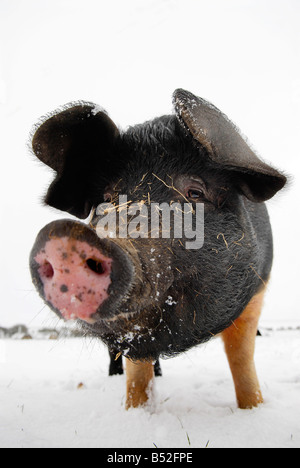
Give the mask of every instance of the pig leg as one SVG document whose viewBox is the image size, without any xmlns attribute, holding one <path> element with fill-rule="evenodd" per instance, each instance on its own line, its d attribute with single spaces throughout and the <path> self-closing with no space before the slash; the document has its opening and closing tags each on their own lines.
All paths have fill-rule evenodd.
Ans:
<svg viewBox="0 0 300 468">
<path fill-rule="evenodd" d="M 154 377 L 154 367 L 152 362 L 145 362 L 139 361 L 133 362 L 126 358 L 126 372 L 127 384 L 126 405 L 126 409 L 129 409 L 131 407 L 137 407 L 142 405 L 147 402 L 153 381 Z"/>
<path fill-rule="evenodd" d="M 154 372 L 156 377 L 162 376 L 162 370 L 160 365 L 160 361 L 158 360 L 157 359 L 154 365 Z"/>
<path fill-rule="evenodd" d="M 239 318 L 235 320 L 231 326 L 221 333 L 224 341 L 226 354 L 228 359 L 234 382 L 237 400 L 239 408 L 245 409 L 254 407 L 263 402 L 263 398 L 261 392 L 256 372 L 254 361 L 255 340 L 257 333 L 258 322 L 262 307 L 265 290 L 265 288 L 261 292 L 254 296 L 244 311 Z"/>
<path fill-rule="evenodd" d="M 109 376 L 111 376 L 119 374 L 123 374 L 122 355 L 121 356 L 118 352 L 118 350 L 111 350 L 113 351 L 109 351 L 110 362 L 109 367 Z"/>
</svg>

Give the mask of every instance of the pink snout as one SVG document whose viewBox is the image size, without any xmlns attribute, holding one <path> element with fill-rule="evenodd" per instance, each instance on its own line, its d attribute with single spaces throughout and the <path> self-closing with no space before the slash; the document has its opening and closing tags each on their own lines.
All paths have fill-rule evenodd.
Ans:
<svg viewBox="0 0 300 468">
<path fill-rule="evenodd" d="M 43 286 L 43 293 L 45 300 L 58 310 L 65 319 L 80 319 L 90 323 L 95 321 L 92 317 L 103 303 L 109 296 L 108 289 L 111 283 L 112 259 L 106 256 L 95 247 L 84 241 L 65 236 L 50 238 L 39 252 L 35 255 L 34 259 L 38 267 L 37 271 Z"/>
</svg>

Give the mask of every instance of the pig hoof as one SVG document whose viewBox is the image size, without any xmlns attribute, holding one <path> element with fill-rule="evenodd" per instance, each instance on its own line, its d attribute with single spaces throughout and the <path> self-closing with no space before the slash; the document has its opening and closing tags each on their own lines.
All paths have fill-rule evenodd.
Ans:
<svg viewBox="0 0 300 468">
<path fill-rule="evenodd" d="M 133 393 L 128 395 L 126 400 L 125 409 L 127 410 L 131 408 L 136 408 L 144 406 L 147 402 L 149 398 L 147 394 L 145 393 L 141 394 L 141 393 L 137 395 L 134 391 Z"/>
<path fill-rule="evenodd" d="M 263 398 L 260 391 L 257 392 L 253 394 L 244 396 L 243 398 L 239 398 L 238 401 L 238 405 L 239 409 L 252 409 L 256 407 L 257 407 L 264 402 Z"/>
</svg>

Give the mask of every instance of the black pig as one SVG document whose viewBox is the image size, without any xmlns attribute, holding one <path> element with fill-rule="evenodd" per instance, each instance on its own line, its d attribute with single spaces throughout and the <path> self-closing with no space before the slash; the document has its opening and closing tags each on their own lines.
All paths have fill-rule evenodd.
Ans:
<svg viewBox="0 0 300 468">
<path fill-rule="evenodd" d="M 175 114 L 161 117 L 121 132 L 102 109 L 88 102 L 71 103 L 36 126 L 32 144 L 35 155 L 57 173 L 44 200 L 46 204 L 84 219 L 91 213 L 88 224 L 69 220 L 55 221 L 44 227 L 38 235 L 31 253 L 30 264 L 33 281 L 41 297 L 61 318 L 78 320 L 89 333 L 102 339 L 117 357 L 127 356 L 127 407 L 142 404 L 148 399 L 148 388 L 153 376 L 153 363 L 161 356 L 173 356 L 222 333 L 235 384 L 238 403 L 241 408 L 256 406 L 262 399 L 253 361 L 254 344 L 264 291 L 271 271 L 273 253 L 271 227 L 264 202 L 274 196 L 286 183 L 286 177 L 259 159 L 225 115 L 212 105 L 186 91 L 178 89 L 174 94 Z M 196 238 L 202 229 L 197 220 L 198 208 L 204 205 L 204 238 L 199 246 L 190 242 L 190 235 L 175 235 L 175 216 L 171 215 L 169 235 L 163 235 L 162 217 L 159 218 L 159 229 L 153 236 L 150 206 L 156 203 L 189 208 L 190 229 Z M 118 215 L 114 237 L 97 235 L 97 228 L 113 207 Z M 134 205 L 141 208 L 137 217 L 130 210 Z M 135 223 L 135 236 L 130 236 L 129 226 Z M 119 234 L 125 230 L 128 236 Z"/>
</svg>

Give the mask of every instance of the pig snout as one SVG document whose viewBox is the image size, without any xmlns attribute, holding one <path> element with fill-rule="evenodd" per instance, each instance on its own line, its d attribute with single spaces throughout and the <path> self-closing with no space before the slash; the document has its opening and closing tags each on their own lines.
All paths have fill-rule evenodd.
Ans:
<svg viewBox="0 0 300 468">
<path fill-rule="evenodd" d="M 62 238 L 52 239 L 47 242 L 42 250 L 36 255 L 35 260 L 39 266 L 38 273 L 43 284 L 45 299 L 52 304 L 55 308 L 59 310 L 65 319 L 74 319 L 78 318 L 89 322 L 91 317 L 109 296 L 108 289 L 111 283 L 111 278 L 110 278 L 112 259 L 105 256 L 95 247 L 91 247 L 88 243 L 64 237 Z"/>
<path fill-rule="evenodd" d="M 52 223 L 42 229 L 37 238 L 31 253 L 30 265 L 33 281 L 42 297 L 54 311 L 67 320 L 74 319 L 79 319 L 92 324 L 98 319 L 104 319 L 111 318 L 117 311 L 117 306 L 128 291 L 132 282 L 133 274 L 133 268 L 127 255 L 116 246 L 106 244 L 104 240 L 100 240 L 95 233 L 87 226 L 81 223 L 67 220 L 60 220 Z"/>
</svg>

